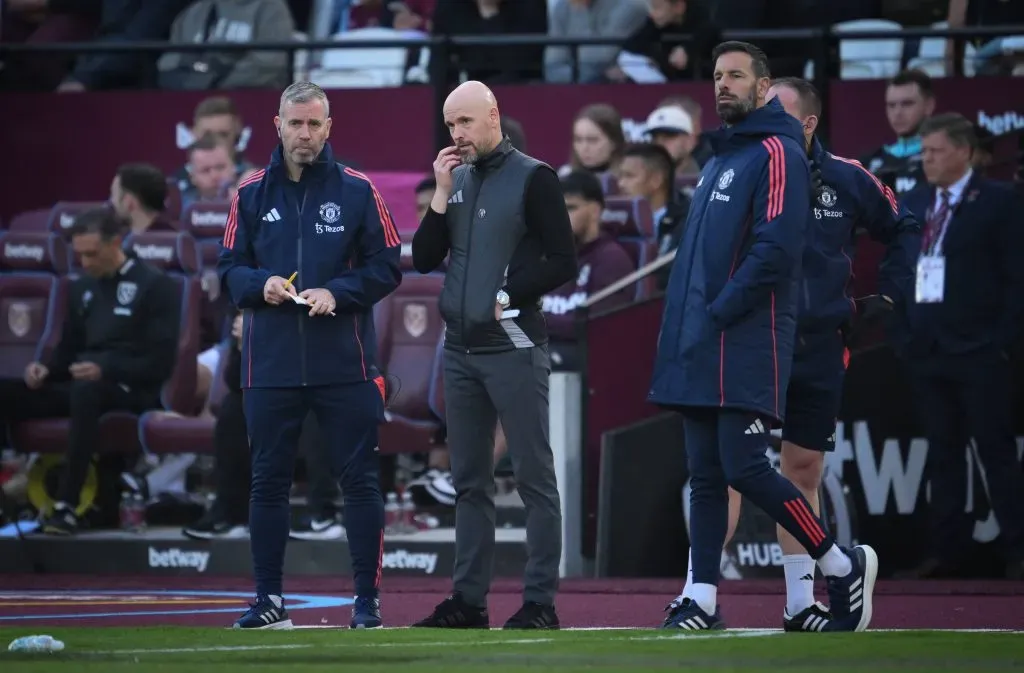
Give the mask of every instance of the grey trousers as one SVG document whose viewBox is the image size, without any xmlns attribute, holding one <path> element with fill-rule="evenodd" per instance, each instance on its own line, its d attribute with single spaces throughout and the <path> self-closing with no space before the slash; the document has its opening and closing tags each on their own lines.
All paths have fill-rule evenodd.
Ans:
<svg viewBox="0 0 1024 673">
<path fill-rule="evenodd" d="M 468 354 L 451 350 L 444 350 L 444 387 L 448 444 L 453 481 L 456 489 L 456 555 L 453 580 L 454 589 L 470 604 L 484 608 L 492 579 L 495 547 L 495 492 L 493 450 L 497 419 L 501 421 L 518 490 L 526 508 L 527 561 L 524 580 L 524 601 L 553 605 L 558 586 L 562 531 L 560 501 L 549 438 L 548 379 L 551 367 L 546 345 L 499 353 Z"/>
</svg>

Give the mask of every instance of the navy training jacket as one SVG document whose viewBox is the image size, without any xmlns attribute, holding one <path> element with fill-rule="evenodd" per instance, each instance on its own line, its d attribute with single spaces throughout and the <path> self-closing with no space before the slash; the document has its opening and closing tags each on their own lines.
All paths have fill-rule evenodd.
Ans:
<svg viewBox="0 0 1024 673">
<path fill-rule="evenodd" d="M 290 181 L 279 144 L 269 165 L 241 183 L 230 209 L 218 263 L 218 273 L 234 304 L 244 311 L 241 387 L 292 387 L 342 384 L 379 378 L 372 307 L 396 289 L 401 282 L 400 261 L 401 241 L 384 201 L 367 177 L 335 161 L 328 144 L 312 166 L 306 168 L 299 183 Z M 295 289 L 325 288 L 336 298 L 335 316 L 308 316 L 308 307 L 288 302 L 273 307 L 263 300 L 263 287 L 273 274 L 287 279 L 296 270 Z"/>
<path fill-rule="evenodd" d="M 811 210 L 809 165 L 800 124 L 774 99 L 732 127 L 723 127 L 709 135 L 714 154 L 701 173 L 666 290 L 662 322 L 649 401 L 667 407 L 722 407 L 752 411 L 782 422 L 795 338 L 800 267 Z"/>
<path fill-rule="evenodd" d="M 880 266 L 878 292 L 892 299 L 902 312 L 912 288 L 914 269 L 920 245 L 920 225 L 911 212 L 899 204 L 893 191 L 855 160 L 839 157 L 828 152 L 814 138 L 811 152 L 820 169 L 824 188 L 814 204 L 803 257 L 798 330 L 802 332 L 816 332 L 838 330 L 855 317 L 855 305 L 847 289 L 852 279 L 857 230 L 862 229 L 874 240 L 887 246 Z"/>
</svg>

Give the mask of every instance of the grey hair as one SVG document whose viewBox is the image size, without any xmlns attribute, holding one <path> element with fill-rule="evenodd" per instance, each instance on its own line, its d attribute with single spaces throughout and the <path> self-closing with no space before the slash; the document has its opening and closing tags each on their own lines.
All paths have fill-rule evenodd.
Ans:
<svg viewBox="0 0 1024 673">
<path fill-rule="evenodd" d="M 326 117 L 330 117 L 329 103 L 326 93 L 320 86 L 308 81 L 298 81 L 288 86 L 283 92 L 280 99 L 279 113 L 282 117 L 284 108 L 287 103 L 306 103 L 316 100 L 322 101 Z"/>
</svg>

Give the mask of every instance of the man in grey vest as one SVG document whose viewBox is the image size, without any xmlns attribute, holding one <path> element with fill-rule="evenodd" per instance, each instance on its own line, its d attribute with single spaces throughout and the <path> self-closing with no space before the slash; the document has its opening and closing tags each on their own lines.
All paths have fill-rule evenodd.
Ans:
<svg viewBox="0 0 1024 673">
<path fill-rule="evenodd" d="M 493 442 L 498 419 L 504 429 L 519 493 L 527 510 L 527 558 L 523 607 L 504 624 L 509 629 L 559 628 L 554 605 L 561 554 L 561 512 L 548 428 L 548 378 L 550 371 L 547 330 L 540 308 L 541 297 L 577 275 L 574 240 L 558 177 L 551 167 L 514 149 L 502 132 L 498 107 L 492 92 L 480 82 L 468 81 L 456 88 L 446 100 L 443 115 L 455 145 L 440 151 L 434 166 L 437 188 L 412 243 L 414 266 L 421 273 L 431 273 L 450 255 L 439 308 L 446 324 L 444 351 L 444 387 L 448 444 L 456 494 L 456 556 L 452 594 L 415 626 L 441 628 L 489 628 L 487 597 L 491 583 L 495 542 L 495 526 Z"/>
</svg>

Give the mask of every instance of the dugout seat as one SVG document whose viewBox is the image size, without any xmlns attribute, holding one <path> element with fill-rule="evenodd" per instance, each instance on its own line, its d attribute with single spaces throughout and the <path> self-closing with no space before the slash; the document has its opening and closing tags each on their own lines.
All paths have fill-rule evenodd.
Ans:
<svg viewBox="0 0 1024 673">
<path fill-rule="evenodd" d="M 0 377 L 22 379 L 28 362 L 46 360 L 59 342 L 67 298 L 68 280 L 60 277 L 67 272 L 68 258 L 66 242 L 59 236 L 42 232 L 19 231 L 0 233 L 0 313 L 5 319 L 0 326 Z"/>
<path fill-rule="evenodd" d="M 218 200 L 214 201 L 202 201 L 193 203 L 183 209 L 180 219 L 182 230 L 189 232 L 197 239 L 222 239 L 230 209 L 231 202 L 227 200 Z"/>
<path fill-rule="evenodd" d="M 78 201 L 62 201 L 55 204 L 51 209 L 46 225 L 46 230 L 55 233 L 62 233 L 67 231 L 73 225 L 78 214 L 89 209 L 106 206 L 106 202 Z"/>
<path fill-rule="evenodd" d="M 182 198 L 180 189 L 176 179 L 168 178 L 167 183 L 167 189 L 165 203 L 164 216 L 173 221 L 180 221 L 182 210 Z"/>
<path fill-rule="evenodd" d="M 414 275 L 407 273 L 398 289 L 381 303 L 375 317 L 375 326 L 378 331 L 378 356 L 382 371 L 400 380 L 400 389 L 390 404 L 387 423 L 380 429 L 380 449 L 382 453 L 419 452 L 428 451 L 441 425 L 430 409 L 429 399 L 437 344 L 443 334 L 444 327 L 438 308 L 438 300 L 444 280 L 443 274 Z"/>
<path fill-rule="evenodd" d="M 220 403 L 228 389 L 224 375 L 230 349 L 225 343 L 218 346 L 220 353 L 217 369 L 214 373 L 206 403 L 214 416 L 201 416 L 183 415 L 172 411 L 162 410 L 151 411 L 142 415 L 138 425 L 139 439 L 144 451 L 151 454 L 162 455 L 182 453 L 214 454 L 214 436 L 215 416 L 219 411 Z"/>
<path fill-rule="evenodd" d="M 14 216 L 8 224 L 8 230 L 13 231 L 32 231 L 41 232 L 46 231 L 52 208 L 47 208 L 35 209 L 19 213 Z"/>
<path fill-rule="evenodd" d="M 633 260 L 637 269 L 655 260 L 658 255 L 657 243 L 649 239 L 627 237 L 617 239 Z M 654 274 L 650 274 L 637 282 L 635 300 L 639 301 L 650 297 L 656 288 L 656 279 Z"/>
<path fill-rule="evenodd" d="M 180 315 L 181 327 L 175 369 L 161 390 L 161 406 L 166 410 L 181 413 L 194 413 L 199 332 L 199 312 L 194 309 L 201 302 L 201 291 L 198 278 L 188 275 L 187 269 L 195 269 L 195 252 L 193 247 L 189 258 L 189 245 L 182 245 L 184 260 L 177 259 L 178 246 L 174 242 L 179 237 L 191 239 L 189 235 L 170 232 L 153 232 L 130 236 L 125 243 L 133 247 L 150 245 L 166 248 L 175 252 L 169 257 L 162 251 L 153 254 L 153 261 L 166 270 L 178 283 L 181 293 Z M 11 429 L 12 444 L 17 450 L 44 453 L 62 453 L 66 451 L 69 428 L 69 419 L 41 419 L 19 423 Z M 125 412 L 109 412 L 100 419 L 100 441 L 99 452 L 136 453 L 141 449 L 138 415 Z"/>
<path fill-rule="evenodd" d="M 642 198 L 620 197 L 610 197 L 606 199 L 605 209 L 602 215 L 602 229 L 617 238 L 626 237 L 634 237 L 649 238 L 655 235 L 655 225 L 653 217 L 653 212 L 648 201 Z"/>
</svg>

